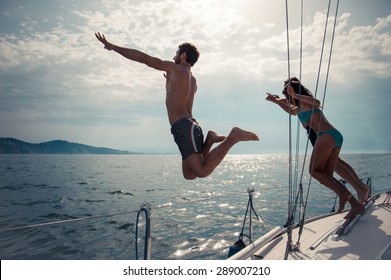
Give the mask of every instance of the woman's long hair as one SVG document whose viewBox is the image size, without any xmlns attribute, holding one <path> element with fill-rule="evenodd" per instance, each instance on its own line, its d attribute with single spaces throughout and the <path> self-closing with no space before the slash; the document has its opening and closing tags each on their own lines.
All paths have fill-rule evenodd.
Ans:
<svg viewBox="0 0 391 280">
<path fill-rule="evenodd" d="M 291 99 L 291 98 L 287 92 L 287 89 L 288 85 L 291 85 L 294 90 L 296 94 L 309 96 L 313 97 L 312 93 L 304 86 L 301 84 L 300 80 L 296 77 L 291 77 L 291 78 L 284 81 L 284 88 L 282 92 L 285 96 L 287 99 Z M 294 105 L 299 106 L 300 104 L 298 99 L 292 99 Z"/>
</svg>

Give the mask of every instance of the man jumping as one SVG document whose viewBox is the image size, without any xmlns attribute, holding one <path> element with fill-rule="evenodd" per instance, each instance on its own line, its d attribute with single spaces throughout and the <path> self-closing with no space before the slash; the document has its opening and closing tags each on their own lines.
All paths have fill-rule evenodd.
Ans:
<svg viewBox="0 0 391 280">
<path fill-rule="evenodd" d="M 146 65 L 157 70 L 165 72 L 166 84 L 166 105 L 169 122 L 171 126 L 171 132 L 182 156 L 182 169 L 184 178 L 188 180 L 198 178 L 208 177 L 221 162 L 232 147 L 237 143 L 241 141 L 258 141 L 259 139 L 257 135 L 251 132 L 243 130 L 237 127 L 233 128 L 227 137 L 219 135 L 213 131 L 209 131 L 205 140 L 202 129 L 193 117 L 192 111 L 194 96 L 197 90 L 196 78 L 191 74 L 191 67 L 197 62 L 199 55 L 197 48 L 190 43 L 185 43 L 181 44 L 175 54 L 174 61 L 165 61 L 134 49 L 120 47 L 108 42 L 103 34 L 95 33 L 96 38 L 104 45 L 105 49 L 116 52 L 126 58 Z M 213 143 L 220 143 L 217 147 L 211 150 Z"/>
</svg>

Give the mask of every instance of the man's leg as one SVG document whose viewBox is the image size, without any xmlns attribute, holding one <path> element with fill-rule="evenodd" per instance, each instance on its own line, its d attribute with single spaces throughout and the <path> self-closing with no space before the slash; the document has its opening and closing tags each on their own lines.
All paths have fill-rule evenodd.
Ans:
<svg viewBox="0 0 391 280">
<path fill-rule="evenodd" d="M 184 159 L 186 160 L 182 160 L 182 167 L 183 177 L 187 180 L 193 180 L 197 178 L 197 176 L 193 171 L 188 160 L 187 160 L 188 158 Z M 196 153 L 192 155 L 191 156 L 195 155 L 193 156 L 197 155 L 201 157 L 202 155 L 200 153 Z"/>
<path fill-rule="evenodd" d="M 211 148 L 214 143 L 218 143 L 224 141 L 226 138 L 226 136 L 222 136 L 213 131 L 209 131 L 205 140 L 205 141 L 202 146 L 202 159 L 206 157 L 208 154 Z M 197 177 L 193 171 L 188 161 L 184 160 L 182 162 L 182 169 L 184 178 L 188 180 L 192 180 L 197 178 Z"/>
<path fill-rule="evenodd" d="M 208 133 L 202 148 L 202 154 L 203 158 L 207 158 L 206 157 L 210 151 L 211 148 L 214 143 L 218 143 L 223 141 L 228 137 L 219 135 L 216 132 L 212 131 L 208 131 Z"/>
<path fill-rule="evenodd" d="M 231 131 L 227 138 L 223 141 L 215 148 L 211 151 L 204 157 L 199 153 L 195 153 L 189 156 L 184 160 L 183 164 L 183 168 L 185 179 L 187 175 L 187 177 L 192 178 L 195 176 L 201 178 L 209 176 L 213 171 L 221 162 L 224 158 L 230 149 L 237 143 L 243 141 L 258 141 L 259 139 L 257 135 L 251 132 L 243 130 L 239 128 L 235 127 Z M 192 171 L 193 175 L 189 172 L 190 169 Z"/>
</svg>

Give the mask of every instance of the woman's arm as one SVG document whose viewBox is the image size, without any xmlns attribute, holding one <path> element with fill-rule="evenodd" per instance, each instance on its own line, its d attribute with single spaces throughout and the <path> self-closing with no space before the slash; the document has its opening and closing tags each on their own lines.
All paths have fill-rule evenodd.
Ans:
<svg viewBox="0 0 391 280">
<path fill-rule="evenodd" d="M 289 95 L 293 98 L 298 100 L 303 103 L 305 103 L 311 105 L 311 106 L 320 107 L 321 104 L 320 101 L 315 98 L 311 96 L 303 95 L 297 95 L 293 88 L 289 85 L 287 88 L 287 91 Z"/>
<path fill-rule="evenodd" d="M 277 95 L 273 95 L 269 93 L 267 93 L 267 95 L 266 100 L 270 101 L 276 104 L 286 112 L 289 114 L 296 115 L 297 115 L 298 109 L 298 107 L 297 106 L 293 106 L 290 104 L 289 103 L 287 99 L 282 99 Z"/>
</svg>

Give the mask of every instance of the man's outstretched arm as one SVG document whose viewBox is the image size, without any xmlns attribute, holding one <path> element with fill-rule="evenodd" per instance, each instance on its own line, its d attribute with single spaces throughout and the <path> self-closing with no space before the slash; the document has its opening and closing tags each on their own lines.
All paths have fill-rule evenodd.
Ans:
<svg viewBox="0 0 391 280">
<path fill-rule="evenodd" d="M 104 45 L 105 49 L 114 51 L 120 54 L 126 58 L 130 60 L 138 62 L 146 65 L 152 68 L 162 71 L 168 71 L 172 70 L 176 63 L 169 61 L 164 61 L 158 58 L 149 55 L 140 51 L 133 49 L 125 48 L 117 46 L 107 41 L 104 35 L 99 33 L 95 33 L 96 38 Z"/>
</svg>

